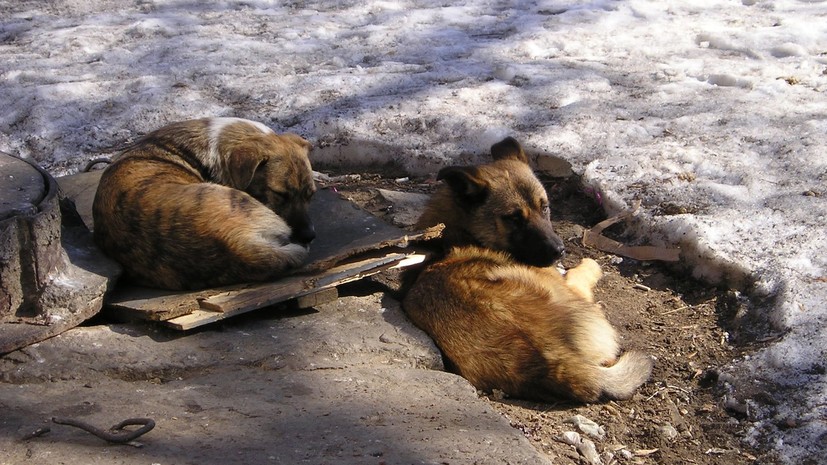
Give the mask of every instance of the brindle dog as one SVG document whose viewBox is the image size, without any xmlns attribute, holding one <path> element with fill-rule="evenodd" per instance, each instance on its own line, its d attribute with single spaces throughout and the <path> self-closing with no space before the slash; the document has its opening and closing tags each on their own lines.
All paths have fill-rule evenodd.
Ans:
<svg viewBox="0 0 827 465">
<path fill-rule="evenodd" d="M 150 133 L 125 150 L 103 173 L 93 205 L 94 237 L 97 244 L 124 267 L 126 274 L 138 284 L 169 289 L 195 289 L 242 282 L 272 279 L 301 264 L 308 255 L 308 245 L 316 235 L 306 209 L 315 190 L 309 158 L 310 143 L 295 134 L 278 135 L 262 124 L 237 118 L 207 118 L 174 123 Z"/>
</svg>

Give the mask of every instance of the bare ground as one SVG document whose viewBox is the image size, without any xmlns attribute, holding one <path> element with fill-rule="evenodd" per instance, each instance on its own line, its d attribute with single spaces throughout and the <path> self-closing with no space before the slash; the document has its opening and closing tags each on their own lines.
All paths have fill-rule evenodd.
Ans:
<svg viewBox="0 0 827 465">
<path fill-rule="evenodd" d="M 567 242 L 567 254 L 562 263 L 565 268 L 576 265 L 582 257 L 591 257 L 601 264 L 605 275 L 596 287 L 596 298 L 602 302 L 610 320 L 619 329 L 624 347 L 641 349 L 656 357 L 656 365 L 651 379 L 631 400 L 590 405 L 565 403 L 547 404 L 504 398 L 494 393 L 479 393 L 557 465 L 588 463 L 575 447 L 558 440 L 564 432 L 578 430 L 568 421 L 578 414 L 601 425 L 605 432 L 603 439 L 583 436 L 594 442 L 602 463 L 671 464 L 732 464 L 775 463 L 776 459 L 768 452 L 749 449 L 742 441 L 751 423 L 739 412 L 727 408 L 718 378 L 718 369 L 756 348 L 748 343 L 735 346 L 728 331 L 729 325 L 742 302 L 732 290 L 713 287 L 693 279 L 680 267 L 622 259 L 582 245 L 582 232 L 605 218 L 603 211 L 581 188 L 578 179 L 572 178 L 544 180 L 552 201 L 552 216 L 557 232 Z M 357 182 L 342 182 L 333 186 L 343 195 L 374 214 L 390 219 L 394 208 L 377 193 L 377 188 L 429 194 L 436 185 L 432 180 L 394 179 L 392 175 L 362 175 Z M 621 225 L 616 225 L 605 232 L 624 242 Z"/>
</svg>

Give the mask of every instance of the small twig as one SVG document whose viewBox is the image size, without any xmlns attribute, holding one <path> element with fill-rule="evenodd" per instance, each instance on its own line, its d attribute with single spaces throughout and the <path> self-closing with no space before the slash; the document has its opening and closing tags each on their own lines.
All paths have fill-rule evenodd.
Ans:
<svg viewBox="0 0 827 465">
<path fill-rule="evenodd" d="M 658 388 L 654 393 L 645 399 L 644 398 L 644 402 L 648 402 L 649 401 L 659 394 L 665 390 L 665 388 Z"/>
<path fill-rule="evenodd" d="M 113 426 L 106 431 L 100 429 L 81 421 L 68 418 L 55 418 L 51 420 L 57 424 L 72 426 L 82 429 L 100 438 L 112 443 L 123 444 L 128 443 L 148 432 L 154 428 L 155 424 L 154 420 L 146 418 L 133 418 L 125 420 Z M 142 425 L 142 427 L 133 431 L 124 431 L 123 428 L 130 425 Z"/>
<path fill-rule="evenodd" d="M 682 393 L 687 397 L 691 395 L 691 391 L 687 389 L 672 385 L 666 385 L 658 388 L 654 393 L 645 399 L 645 401 L 649 401 L 659 394 L 663 392 L 671 390 L 676 391 Z"/>
<path fill-rule="evenodd" d="M 691 394 L 691 390 L 677 386 L 671 385 L 666 385 L 666 388 L 678 391 L 688 395 Z"/>
<path fill-rule="evenodd" d="M 661 316 L 666 315 L 674 313 L 688 308 L 692 308 L 692 306 L 685 305 L 678 308 L 673 309 L 665 311 L 660 313 Z"/>
</svg>

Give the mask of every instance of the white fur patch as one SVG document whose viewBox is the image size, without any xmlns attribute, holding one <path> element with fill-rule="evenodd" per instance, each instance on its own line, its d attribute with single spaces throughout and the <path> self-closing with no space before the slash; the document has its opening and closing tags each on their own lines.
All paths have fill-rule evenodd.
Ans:
<svg viewBox="0 0 827 465">
<path fill-rule="evenodd" d="M 231 117 L 218 117 L 210 119 L 208 130 L 209 151 L 205 163 L 212 170 L 212 175 L 222 183 L 226 183 L 225 174 L 226 172 L 225 161 L 219 152 L 219 144 L 222 132 L 227 126 L 238 123 L 246 124 L 254 127 L 266 134 L 275 132 L 272 129 L 262 123 L 241 118 Z"/>
</svg>

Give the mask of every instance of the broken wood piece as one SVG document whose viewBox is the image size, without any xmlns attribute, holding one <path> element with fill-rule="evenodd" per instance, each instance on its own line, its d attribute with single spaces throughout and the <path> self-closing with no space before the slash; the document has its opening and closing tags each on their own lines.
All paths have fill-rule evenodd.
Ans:
<svg viewBox="0 0 827 465">
<path fill-rule="evenodd" d="M 158 321 L 179 330 L 187 330 L 236 315 L 279 303 L 312 295 L 329 290 L 335 291 L 336 286 L 357 280 L 394 267 L 399 267 L 406 262 L 411 264 L 423 261 L 425 255 L 412 250 L 377 251 L 335 266 L 323 272 L 307 275 L 293 275 L 274 282 L 249 284 L 195 291 L 174 292 L 156 289 L 132 287 L 117 292 L 107 302 L 110 312 L 119 318 Z M 330 300 L 332 293 L 316 296 L 317 303 L 312 304 L 310 298 L 299 304 L 300 308 L 318 305 Z"/>
<path fill-rule="evenodd" d="M 200 301 L 200 307 L 207 310 L 224 312 L 240 312 L 249 309 L 264 307 L 293 298 L 301 297 L 377 273 L 397 263 L 407 257 L 404 253 L 396 252 L 377 257 L 369 257 L 352 262 L 339 265 L 317 275 L 309 276 L 291 276 L 274 282 L 257 284 L 241 290 L 225 292 Z"/>
<path fill-rule="evenodd" d="M 183 291 L 172 291 L 155 289 L 136 286 L 122 286 L 114 291 L 107 297 L 106 304 L 109 314 L 120 320 L 140 320 L 163 321 L 190 313 L 201 308 L 199 302 L 220 291 L 214 290 L 208 290 L 198 293 Z"/>
<path fill-rule="evenodd" d="M 599 223 L 589 230 L 584 231 L 583 236 L 583 244 L 605 252 L 642 261 L 660 260 L 661 261 L 679 261 L 680 249 L 654 246 L 628 246 L 624 244 L 606 237 L 602 235 L 603 230 L 612 225 L 624 220 L 634 215 L 638 209 L 640 204 L 638 200 L 631 210 L 614 216 Z"/>
<path fill-rule="evenodd" d="M 299 309 L 311 308 L 320 305 L 334 301 L 338 299 L 338 289 L 335 287 L 327 289 L 296 298 L 296 304 Z"/>
<path fill-rule="evenodd" d="M 358 240 L 351 243 L 337 251 L 338 253 L 329 257 L 317 260 L 301 268 L 300 273 L 316 273 L 327 269 L 349 258 L 374 250 L 378 250 L 394 248 L 407 248 L 411 242 L 423 242 L 433 240 L 441 237 L 445 225 L 439 224 L 421 231 L 409 234 L 404 234 L 382 240 L 378 242 L 371 242 L 364 240 Z M 395 229 L 395 227 L 387 226 Z"/>
</svg>

